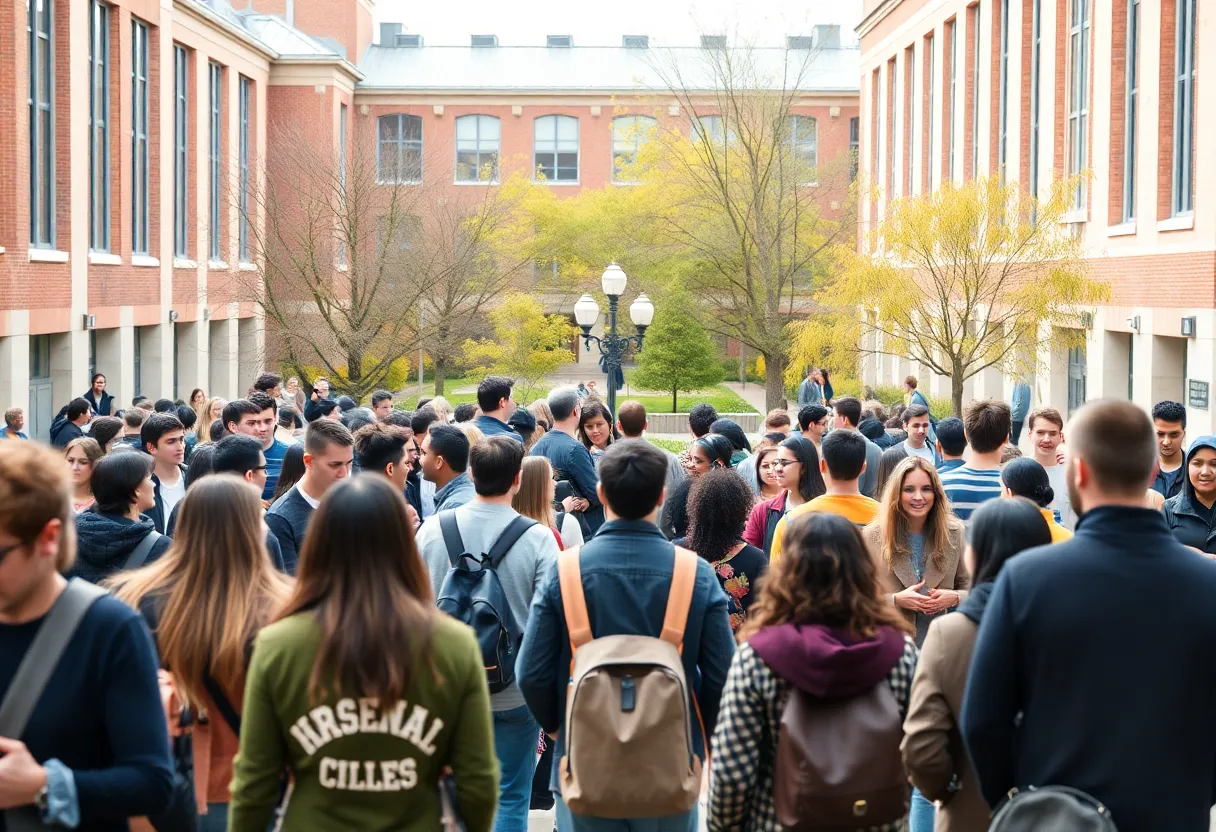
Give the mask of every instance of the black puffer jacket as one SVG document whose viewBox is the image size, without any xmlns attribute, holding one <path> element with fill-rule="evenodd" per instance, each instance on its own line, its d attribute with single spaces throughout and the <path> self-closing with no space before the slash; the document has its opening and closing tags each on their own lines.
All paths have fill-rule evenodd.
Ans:
<svg viewBox="0 0 1216 832">
<path fill-rule="evenodd" d="M 99 583 L 122 569 L 131 553 L 147 534 L 154 530 L 152 519 L 142 515 L 138 523 L 120 515 L 98 513 L 91 509 L 77 515 L 77 559 L 66 577 L 79 577 L 94 583 Z M 163 535 L 154 545 L 146 562 L 150 562 L 161 556 L 171 543 L 171 538 Z"/>
<path fill-rule="evenodd" d="M 1194 489 L 1189 476 L 1189 463 L 1199 449 L 1216 450 L 1216 435 L 1206 435 L 1196 439 L 1188 450 L 1183 467 L 1181 492 L 1165 501 L 1162 510 L 1166 521 L 1175 538 L 1182 544 L 1210 554 L 1216 554 L 1216 512 L 1208 512 L 1195 496 Z"/>
</svg>

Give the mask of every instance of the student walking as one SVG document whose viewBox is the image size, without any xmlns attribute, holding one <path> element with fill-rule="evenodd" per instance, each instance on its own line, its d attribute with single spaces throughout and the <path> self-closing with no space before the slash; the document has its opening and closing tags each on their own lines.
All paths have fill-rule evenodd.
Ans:
<svg viewBox="0 0 1216 832">
<path fill-rule="evenodd" d="M 787 512 L 826 493 L 826 488 L 820 468 L 820 460 L 815 445 L 804 436 L 792 436 L 780 443 L 773 459 L 773 464 L 777 479 L 783 490 L 778 496 L 753 507 L 742 537 L 749 545 L 762 549 L 768 558 L 777 525 Z"/>
<path fill-rule="evenodd" d="M 62 458 L 37 442 L 0 442 L 0 550 L 5 554 L 0 576 L 0 720 L 0 788 L 8 828 L 69 828 L 98 832 L 127 832 L 129 818 L 159 815 L 170 803 L 173 785 L 167 728 L 158 690 L 156 656 L 150 638 L 137 613 L 93 586 L 60 576 L 71 570 L 74 556 L 70 494 Z M 32 702 L 24 719 L 14 716 L 15 697 Z M 67 637 L 56 644 L 56 631 Z"/>
<path fill-rule="evenodd" d="M 1019 458 L 1010 461 L 1001 469 L 1001 480 L 1005 490 L 1005 496 L 1026 498 L 1039 507 L 1048 525 L 1051 536 L 1051 542 L 1062 542 L 1073 538 L 1073 532 L 1056 521 L 1051 506 L 1059 497 L 1055 493 L 1047 473 L 1034 458 Z"/>
<path fill-rule="evenodd" d="M 96 463 L 91 480 L 91 486 L 96 502 L 89 510 L 76 515 L 77 555 L 67 577 L 78 577 L 97 584 L 120 570 L 135 568 L 160 557 L 170 545 L 170 538 L 157 532 L 151 519 L 142 514 L 154 505 L 154 485 L 152 479 L 152 461 L 147 455 L 133 451 L 122 451 L 105 456 Z"/>
<path fill-rule="evenodd" d="M 291 582 L 273 567 L 265 549 L 260 489 L 231 474 L 218 474 L 193 485 L 182 500 L 174 541 L 161 559 L 133 572 L 120 573 L 109 581 L 117 598 L 140 612 L 153 634 L 163 669 L 171 674 L 174 691 L 200 714 L 192 730 L 194 784 L 202 832 L 226 832 L 230 783 L 240 730 L 242 701 L 248 659 L 256 636 L 289 597 Z M 256 443 L 247 437 L 232 437 L 223 441 L 243 440 Z"/>
<path fill-rule="evenodd" d="M 942 803 L 937 812 L 936 832 L 981 832 L 989 827 L 990 811 L 977 786 L 975 775 L 965 752 L 959 725 L 966 680 L 977 632 L 997 577 L 1007 560 L 1024 550 L 1052 542 L 1045 525 L 1034 520 L 1035 506 L 1021 498 L 987 502 L 975 512 L 965 556 L 966 571 L 974 575 L 973 587 L 956 612 L 931 621 L 913 681 L 902 749 L 905 766 L 922 800 Z"/>
<path fill-rule="evenodd" d="M 737 631 L 743 624 L 754 601 L 757 582 L 767 569 L 769 560 L 762 550 L 745 542 L 742 535 L 752 507 L 752 494 L 746 483 L 731 471 L 714 470 L 695 480 L 690 490 L 688 502 L 690 533 L 687 538 L 674 540 L 674 545 L 689 548 L 710 563 L 729 601 L 728 610 L 732 630 Z"/>
<path fill-rule="evenodd" d="M 491 829 L 498 789 L 486 676 L 473 633 L 435 610 L 429 579 L 416 549 L 403 496 L 385 478 L 362 476 L 340 482 L 322 499 L 300 557 L 298 577 L 290 600 L 274 622 L 258 634 L 245 684 L 240 749 L 234 763 L 229 822 L 231 832 L 265 832 L 273 816 L 285 772 L 291 772 L 292 786 L 281 828 L 285 832 L 385 832 L 409 828 L 440 828 L 440 781 L 448 769 L 461 818 L 470 832 L 486 832 Z"/>
<path fill-rule="evenodd" d="M 714 760 L 711 773 L 708 828 L 714 832 L 773 830 L 798 820 L 798 802 L 807 781 L 800 781 L 797 772 L 835 763 L 834 778 L 845 775 L 850 762 L 873 771 L 888 771 L 887 792 L 904 793 L 891 817 L 872 827 L 881 830 L 902 830 L 907 811 L 906 782 L 899 760 L 899 726 L 905 714 L 918 652 L 905 619 L 880 599 L 876 567 L 853 523 L 830 513 L 811 513 L 791 519 L 784 557 L 776 562 L 740 635 L 741 642 L 732 662 L 713 739 Z M 779 762 L 778 737 L 788 742 L 784 714 L 801 705 L 813 713 L 813 703 L 824 698 L 843 700 L 869 695 L 885 684 L 895 700 L 887 715 L 891 728 L 881 743 L 841 753 L 841 759 L 829 761 L 835 749 L 804 758 L 792 750 L 793 761 Z M 783 781 L 793 801 L 783 801 L 778 792 Z M 808 749 L 795 733 L 792 748 Z M 817 793 L 818 798 L 846 797 L 828 791 Z"/>
<path fill-rule="evenodd" d="M 470 450 L 470 467 L 476 495 L 471 502 L 428 519 L 418 531 L 418 548 L 429 575 L 434 595 L 438 597 L 452 571 L 460 567 L 462 553 L 488 556 L 501 538 L 510 544 L 494 569 L 508 608 L 507 636 L 520 639 L 529 621 L 532 599 L 551 570 L 559 550 L 551 529 L 529 520 L 516 525 L 520 516 L 512 507 L 512 500 L 520 487 L 524 443 L 498 434 L 479 442 Z M 499 667 L 493 667 L 495 687 L 490 702 L 493 713 L 493 745 L 501 767 L 501 790 L 494 828 L 499 832 L 525 832 L 540 727 L 529 710 L 517 683 L 523 658 L 515 651 L 514 678 L 498 676 Z M 484 667 L 503 663 L 486 660 Z"/>
<path fill-rule="evenodd" d="M 1142 507 L 1158 450 L 1149 416 L 1131 402 L 1102 400 L 1086 404 L 1069 422 L 1069 489 L 1081 517 L 1073 540 L 1026 551 L 1001 569 L 980 624 L 962 712 L 962 733 L 988 806 L 996 806 L 1013 789 L 1057 784 L 1082 790 L 1106 806 L 1119 832 L 1207 832 L 1213 785 L 1216 780 L 1216 674 L 1195 658 L 1206 656 L 1216 638 L 1216 569 L 1172 538 L 1162 514 Z"/>
<path fill-rule="evenodd" d="M 556 734 L 555 760 L 606 751 L 628 755 L 612 725 L 605 720 L 602 744 L 569 745 L 571 726 L 566 724 L 568 692 L 575 646 L 582 650 L 609 636 L 668 636 L 668 644 L 681 644 L 680 653 L 670 652 L 687 682 L 686 725 L 661 721 L 654 727 L 691 737 L 691 750 L 698 762 L 687 771 L 663 770 L 666 787 L 677 779 L 693 790 L 690 809 L 626 821 L 630 828 L 667 832 L 695 832 L 697 825 L 696 795 L 699 790 L 700 767 L 708 755 L 694 715 L 699 711 L 706 731 L 711 732 L 717 719 L 719 699 L 734 645 L 727 614 L 727 601 L 708 563 L 666 541 L 655 524 L 664 481 L 665 458 L 657 448 L 639 439 L 615 442 L 600 462 L 600 494 L 609 518 L 596 536 L 579 550 L 564 552 L 565 566 L 549 570 L 533 606 L 519 660 L 519 687 L 545 733 Z M 622 821 L 573 813 L 565 801 L 575 783 L 562 777 L 572 771 L 569 764 L 555 767 L 551 785 L 557 799 L 557 827 L 562 832 L 622 828 Z M 614 768 L 602 762 L 599 769 L 584 776 L 600 784 L 636 783 L 638 770 Z M 683 626 L 669 629 L 664 624 L 687 610 Z M 586 612 L 576 616 L 577 632 L 571 630 L 570 617 L 575 608 Z M 663 791 L 662 798 L 687 797 L 687 793 Z M 676 585 L 689 594 L 671 598 Z M 641 798 L 635 790 L 627 800 Z"/>
</svg>

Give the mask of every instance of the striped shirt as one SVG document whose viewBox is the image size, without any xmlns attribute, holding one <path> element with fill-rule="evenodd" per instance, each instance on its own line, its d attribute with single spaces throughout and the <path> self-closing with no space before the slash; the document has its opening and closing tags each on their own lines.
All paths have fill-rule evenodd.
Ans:
<svg viewBox="0 0 1216 832">
<path fill-rule="evenodd" d="M 941 475 L 942 486 L 951 504 L 954 514 L 966 524 L 976 508 L 985 501 L 998 498 L 1003 494 L 1000 469 L 978 469 L 965 465 L 946 472 Z"/>
</svg>

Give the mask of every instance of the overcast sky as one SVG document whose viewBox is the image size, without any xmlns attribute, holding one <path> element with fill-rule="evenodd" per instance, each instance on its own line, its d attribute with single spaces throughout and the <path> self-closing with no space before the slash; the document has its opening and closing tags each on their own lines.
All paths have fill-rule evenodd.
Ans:
<svg viewBox="0 0 1216 832">
<path fill-rule="evenodd" d="M 613 0 L 607 3 L 582 0 L 463 0 L 456 4 L 410 0 L 376 0 L 375 22 L 401 22 L 408 33 L 423 34 L 426 45 L 468 45 L 470 34 L 497 34 L 501 45 L 543 45 L 547 34 L 572 35 L 576 45 L 619 46 L 623 34 L 647 34 L 654 45 L 697 45 L 701 33 L 727 33 L 732 41 L 745 40 L 772 46 L 783 45 L 786 34 L 809 34 L 813 24 L 841 24 L 844 43 L 855 41 L 854 27 L 861 21 L 861 0 L 749 0 Z"/>
</svg>

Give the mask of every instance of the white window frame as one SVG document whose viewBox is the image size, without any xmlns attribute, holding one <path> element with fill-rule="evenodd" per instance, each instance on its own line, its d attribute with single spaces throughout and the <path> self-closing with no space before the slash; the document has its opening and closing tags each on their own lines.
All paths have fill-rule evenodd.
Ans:
<svg viewBox="0 0 1216 832">
<path fill-rule="evenodd" d="M 149 204 L 150 192 L 149 177 L 150 171 L 149 156 L 148 113 L 150 101 L 148 70 L 149 49 L 147 40 L 149 32 L 148 24 L 133 18 L 132 26 L 132 253 L 138 255 L 150 254 L 150 215 Z"/>
<path fill-rule="evenodd" d="M 380 116 L 377 120 L 377 182 L 383 184 L 421 184 L 423 175 L 423 120 L 417 115 L 396 113 Z M 406 126 L 417 126 L 417 138 L 407 138 Z M 395 131 L 393 136 L 385 138 L 382 132 L 387 124 Z M 411 156 L 415 152 L 417 160 L 416 168 L 411 170 Z"/>
<path fill-rule="evenodd" d="M 89 133 L 90 144 L 90 252 L 110 252 L 111 240 L 110 110 L 110 6 L 100 0 L 92 0 L 90 10 L 89 70 L 90 87 Z"/>
<path fill-rule="evenodd" d="M 250 129 L 253 89 L 253 81 L 242 74 L 239 78 L 239 121 L 238 198 L 239 202 L 238 233 L 238 258 L 240 263 L 251 263 L 249 212 L 250 162 Z"/>
<path fill-rule="evenodd" d="M 958 103 L 957 85 L 959 53 L 958 22 L 956 18 L 948 22 L 950 32 L 951 54 L 951 66 L 949 95 L 950 101 L 950 118 L 947 126 L 948 136 L 948 179 L 952 182 L 956 181 L 956 127 Z"/>
<path fill-rule="evenodd" d="M 897 97 L 898 59 L 888 61 L 886 111 L 889 123 L 887 129 L 887 201 L 889 202 L 896 197 L 896 181 L 895 170 L 899 104 Z"/>
<path fill-rule="evenodd" d="M 1195 30 L 1197 7 L 1197 0 L 1179 0 L 1176 7 L 1175 60 L 1175 86 L 1172 179 L 1172 216 L 1184 216 L 1193 213 L 1194 133 Z"/>
<path fill-rule="evenodd" d="M 612 121 L 612 182 L 620 184 L 629 184 L 638 181 L 623 178 L 623 165 L 617 161 L 625 158 L 624 165 L 634 165 L 642 146 L 649 140 L 649 134 L 657 125 L 657 119 L 645 115 L 629 114 L 614 117 Z"/>
<path fill-rule="evenodd" d="M 189 64 L 187 49 L 179 44 L 174 44 L 174 213 L 174 256 L 178 258 L 188 258 L 188 226 L 189 120 Z"/>
<path fill-rule="evenodd" d="M 1042 41 L 1041 0 L 1030 0 L 1032 4 L 1032 26 L 1030 92 L 1029 190 L 1031 197 L 1035 200 L 1032 204 L 1032 223 L 1037 213 L 1037 200 L 1039 189 L 1040 121 L 1040 90 Z"/>
<path fill-rule="evenodd" d="M 209 220 L 210 260 L 221 263 L 225 257 L 222 248 L 221 196 L 222 192 L 222 145 L 223 67 L 215 62 L 209 62 Z"/>
<path fill-rule="evenodd" d="M 1125 105 L 1122 216 L 1123 223 L 1135 221 L 1136 177 L 1136 157 L 1137 147 L 1139 86 L 1138 59 L 1140 36 L 1140 0 L 1128 0 L 1127 6 L 1125 68 Z"/>
<path fill-rule="evenodd" d="M 56 241 L 55 130 L 55 84 L 53 0 L 28 0 L 27 27 L 29 46 L 30 206 L 30 248 L 54 249 Z"/>
<path fill-rule="evenodd" d="M 1072 177 L 1081 174 L 1085 170 L 1089 110 L 1088 91 L 1088 75 L 1090 40 L 1090 16 L 1089 0 L 1070 0 L 1069 33 L 1069 77 L 1066 152 L 1067 151 L 1067 174 Z M 1077 182 L 1074 194 L 1074 210 L 1082 210 L 1086 207 L 1087 189 L 1083 176 Z"/>
<path fill-rule="evenodd" d="M 1010 99 L 1008 92 L 1009 36 L 1009 0 L 1001 0 L 1001 27 L 999 69 L 999 95 L 998 160 L 999 180 L 1002 186 L 1007 182 L 1007 150 L 1009 118 L 1008 109 Z"/>
<path fill-rule="evenodd" d="M 919 109 L 915 104 L 916 60 L 916 49 L 914 43 L 911 48 L 904 50 L 905 57 L 911 53 L 911 59 L 907 61 L 905 88 L 901 93 L 898 105 L 904 110 L 903 116 L 908 121 L 903 126 L 904 151 L 907 161 L 904 175 L 905 195 L 911 196 L 914 192 L 915 171 L 917 167 L 915 160 L 916 116 Z"/>
<path fill-rule="evenodd" d="M 497 184 L 499 180 L 501 145 L 501 120 L 495 116 L 483 114 L 471 114 L 458 117 L 455 121 L 456 131 L 456 148 L 455 183 L 460 184 Z M 471 123 L 475 125 L 473 138 L 459 138 L 460 126 L 464 123 Z M 463 168 L 460 159 L 462 154 L 473 154 L 475 165 L 470 169 L 466 162 Z M 495 137 L 483 136 L 483 132 L 492 123 L 497 133 Z M 492 174 L 487 178 L 481 178 L 481 171 L 488 165 L 492 166 Z"/>
<path fill-rule="evenodd" d="M 811 116 L 799 115 L 790 115 L 790 143 L 792 155 L 803 163 L 814 175 L 801 184 L 817 184 L 818 152 L 817 119 Z M 809 126 L 808 135 L 804 135 L 801 131 Z"/>
<path fill-rule="evenodd" d="M 537 117 L 534 122 L 533 174 L 536 181 L 542 181 L 546 184 L 577 185 L 580 179 L 580 121 L 577 117 L 563 114 L 551 114 Z M 573 177 L 569 175 L 571 166 L 559 164 L 561 156 L 570 154 L 572 151 L 574 155 Z M 574 138 L 561 138 L 562 125 L 574 127 Z M 541 156 L 549 156 L 552 160 L 552 166 L 543 165 Z M 550 167 L 552 175 L 544 174 L 545 167 Z"/>
<path fill-rule="evenodd" d="M 935 50 L 936 41 L 935 34 L 931 33 L 923 43 L 926 50 L 929 64 L 926 85 L 928 105 L 928 122 L 927 129 L 923 131 L 927 145 L 928 169 L 927 173 L 929 181 L 925 185 L 929 193 L 935 192 L 940 182 L 940 172 L 935 178 L 934 171 L 936 166 L 935 151 L 935 127 L 939 123 L 935 115 L 936 103 L 937 68 Z"/>
</svg>

